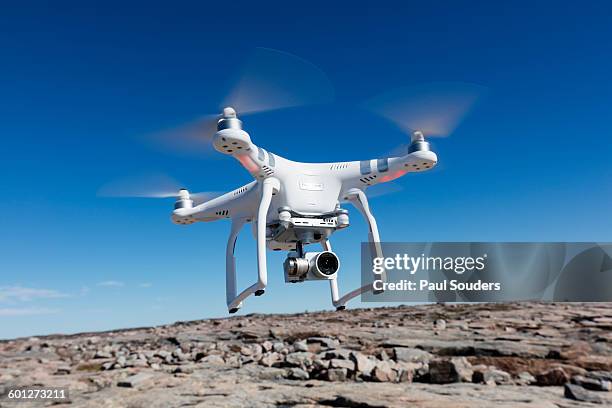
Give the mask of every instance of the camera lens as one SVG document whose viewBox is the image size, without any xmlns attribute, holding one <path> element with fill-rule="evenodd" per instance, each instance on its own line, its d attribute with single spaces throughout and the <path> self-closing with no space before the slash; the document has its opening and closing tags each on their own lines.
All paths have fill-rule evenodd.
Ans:
<svg viewBox="0 0 612 408">
<path fill-rule="evenodd" d="M 321 273 L 327 276 L 332 275 L 338 271 L 339 264 L 338 259 L 335 254 L 329 252 L 325 252 L 318 255 L 316 263 L 317 267 Z"/>
</svg>

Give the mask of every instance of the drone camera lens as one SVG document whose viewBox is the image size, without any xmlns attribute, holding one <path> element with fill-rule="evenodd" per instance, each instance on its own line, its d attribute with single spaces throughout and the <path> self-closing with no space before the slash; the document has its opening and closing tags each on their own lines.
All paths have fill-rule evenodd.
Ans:
<svg viewBox="0 0 612 408">
<path fill-rule="evenodd" d="M 316 265 L 320 272 L 325 275 L 328 276 L 335 274 L 339 268 L 339 261 L 336 255 L 330 252 L 322 252 L 317 258 Z"/>
</svg>

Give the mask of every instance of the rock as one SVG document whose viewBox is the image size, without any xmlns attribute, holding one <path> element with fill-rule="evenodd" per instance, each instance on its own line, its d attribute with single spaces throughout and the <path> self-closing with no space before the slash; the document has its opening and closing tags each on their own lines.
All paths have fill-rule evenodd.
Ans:
<svg viewBox="0 0 612 408">
<path fill-rule="evenodd" d="M 244 356 L 251 356 L 253 353 L 253 351 L 251 347 L 247 346 L 241 346 L 239 350 L 240 354 Z"/>
<path fill-rule="evenodd" d="M 180 346 L 180 342 L 177 338 L 173 336 L 169 336 L 162 340 L 164 340 L 168 343 L 175 346 Z"/>
<path fill-rule="evenodd" d="M 411 382 L 419 375 L 419 371 L 423 369 L 424 363 L 412 363 L 400 362 L 396 364 L 395 370 L 398 372 L 398 382 Z"/>
<path fill-rule="evenodd" d="M 471 364 L 463 357 L 457 357 L 459 358 L 443 359 L 437 359 L 429 361 L 429 382 L 437 384 L 444 384 L 458 382 L 471 382 L 473 373 Z"/>
<path fill-rule="evenodd" d="M 345 368 L 349 371 L 355 371 L 355 364 L 356 363 L 351 360 L 337 359 L 332 359 L 331 358 L 329 367 L 332 368 Z"/>
<path fill-rule="evenodd" d="M 242 364 L 241 360 L 245 357 L 244 356 L 238 355 L 227 355 L 225 359 L 225 365 L 234 368 L 240 368 Z"/>
<path fill-rule="evenodd" d="M 395 360 L 399 362 L 426 362 L 435 357 L 430 353 L 421 349 L 413 348 L 395 347 L 393 350 Z"/>
<path fill-rule="evenodd" d="M 276 352 L 281 352 L 286 349 L 285 344 L 281 342 L 274 342 L 273 345 L 272 350 Z"/>
<path fill-rule="evenodd" d="M 549 355 L 550 351 L 548 347 L 521 342 L 505 340 L 485 341 L 457 340 L 453 341 L 439 340 L 433 337 L 416 342 L 412 342 L 410 346 L 396 342 L 386 342 L 398 346 L 412 347 L 416 346 L 437 355 L 444 356 L 470 356 L 474 355 L 479 356 L 512 357 L 531 358 L 545 358 Z"/>
<path fill-rule="evenodd" d="M 358 352 L 351 352 L 350 358 L 355 364 L 355 370 L 360 374 L 365 376 L 369 376 L 376 365 L 376 360 L 368 357 Z"/>
<path fill-rule="evenodd" d="M 522 385 L 530 385 L 536 383 L 536 381 L 535 377 L 528 372 L 520 372 L 517 377 L 516 382 L 517 384 Z"/>
<path fill-rule="evenodd" d="M 177 367 L 172 371 L 173 373 L 192 374 L 194 371 L 194 367 L 190 365 L 183 365 Z"/>
<path fill-rule="evenodd" d="M 116 360 L 116 362 L 115 363 L 118 368 L 122 368 L 125 367 L 127 361 L 125 356 L 119 356 Z"/>
<path fill-rule="evenodd" d="M 546 358 L 550 351 L 548 347 L 521 342 L 519 343 L 512 341 L 489 341 L 483 342 L 474 343 L 474 351 L 476 355 L 504 356 L 508 356 L 528 358 Z"/>
<path fill-rule="evenodd" d="M 258 373 L 257 378 L 261 380 L 272 380 L 270 381 L 278 380 L 282 379 L 288 375 L 288 374 L 285 369 L 275 368 L 265 368 L 264 370 Z"/>
<path fill-rule="evenodd" d="M 387 352 L 383 349 L 377 355 L 379 359 L 383 361 L 387 361 L 390 360 L 390 357 L 389 357 Z"/>
<path fill-rule="evenodd" d="M 264 351 L 261 345 L 257 344 L 253 344 L 251 345 L 252 355 L 257 359 L 262 355 Z"/>
<path fill-rule="evenodd" d="M 334 349 L 321 353 L 322 354 L 323 354 L 325 359 L 349 359 L 351 355 L 352 351 L 351 350 L 343 349 Z"/>
<path fill-rule="evenodd" d="M 263 366 L 270 367 L 279 362 L 283 359 L 280 353 L 274 352 L 270 352 L 265 354 L 264 354 L 262 358 L 259 360 L 259 364 Z"/>
<path fill-rule="evenodd" d="M 446 328 L 446 321 L 443 319 L 438 319 L 434 322 L 434 326 L 435 330 L 445 330 Z"/>
<path fill-rule="evenodd" d="M 290 368 L 288 378 L 295 380 L 308 380 L 309 376 L 308 372 L 300 368 Z"/>
<path fill-rule="evenodd" d="M 469 325 L 463 322 L 450 322 L 452 323 L 447 323 L 446 327 L 450 329 L 456 329 L 464 331 L 468 331 L 469 329 Z"/>
<path fill-rule="evenodd" d="M 540 373 L 535 376 L 536 380 L 536 385 L 541 386 L 561 386 L 565 384 L 569 381 L 569 377 L 563 369 L 559 368 L 554 368 L 541 373 Z"/>
<path fill-rule="evenodd" d="M 331 368 L 327 370 L 325 378 L 326 380 L 335 382 L 346 381 L 347 379 L 347 370 L 344 368 Z"/>
<path fill-rule="evenodd" d="M 240 365 L 248 364 L 251 363 L 255 362 L 255 360 L 253 356 L 247 356 L 241 355 L 239 358 Z"/>
<path fill-rule="evenodd" d="M 269 341 L 264 341 L 261 345 L 262 348 L 264 352 L 268 352 L 272 350 L 273 346 L 273 343 Z"/>
<path fill-rule="evenodd" d="M 188 360 L 188 356 L 183 352 L 181 348 L 178 348 L 173 351 L 172 355 L 176 360 L 180 361 L 184 361 Z"/>
<path fill-rule="evenodd" d="M 314 354 L 309 352 L 296 352 L 286 355 L 285 361 L 288 365 L 292 366 L 303 367 L 312 364 Z"/>
<path fill-rule="evenodd" d="M 398 382 L 412 382 L 414 377 L 414 371 L 412 370 L 401 369 L 399 372 L 398 377 Z"/>
<path fill-rule="evenodd" d="M 572 377 L 570 381 L 574 384 L 578 385 L 586 389 L 594 391 L 612 391 L 612 384 L 610 381 L 593 378 L 589 378 L 582 376 L 578 375 Z"/>
<path fill-rule="evenodd" d="M 314 369 L 319 370 L 319 371 L 328 369 L 330 366 L 330 361 L 332 360 L 324 360 L 319 358 L 315 358 L 313 361 L 313 365 Z"/>
<path fill-rule="evenodd" d="M 612 382 L 612 372 L 606 371 L 591 371 L 587 373 L 586 374 L 587 377 L 599 380 L 604 381 Z"/>
<path fill-rule="evenodd" d="M 329 349 L 337 348 L 339 346 L 339 342 L 338 341 L 331 338 L 325 337 L 310 337 L 306 340 L 308 344 L 314 343 L 318 343 L 322 346 Z"/>
<path fill-rule="evenodd" d="M 106 378 L 92 377 L 89 380 L 95 387 L 98 391 L 104 388 L 108 387 L 113 383 L 108 379 Z"/>
<path fill-rule="evenodd" d="M 474 368 L 472 378 L 472 382 L 476 383 L 489 384 L 493 383 L 497 385 L 504 385 L 512 383 L 512 378 L 510 374 L 504 371 L 497 369 L 493 367 L 487 367 L 483 369 L 481 368 Z"/>
<path fill-rule="evenodd" d="M 226 364 L 224 360 L 221 356 L 213 354 L 214 355 L 209 355 L 203 358 L 198 362 L 202 364 L 217 365 L 221 365 Z"/>
<path fill-rule="evenodd" d="M 136 360 L 131 361 L 129 366 L 134 367 L 138 367 L 142 368 L 144 367 L 148 367 L 148 363 L 147 360 L 143 359 L 134 359 Z"/>
<path fill-rule="evenodd" d="M 600 355 L 590 355 L 588 356 L 580 357 L 574 361 L 575 364 L 590 371 L 612 371 L 612 355 L 608 356 Z"/>
<path fill-rule="evenodd" d="M 397 372 L 393 370 L 390 363 L 387 361 L 379 361 L 372 372 L 371 377 L 372 380 L 378 382 L 394 382 L 397 377 Z"/>
<path fill-rule="evenodd" d="M 139 373 L 135 375 L 130 376 L 122 380 L 118 381 L 117 386 L 122 387 L 135 388 L 147 384 L 154 377 L 150 374 L 146 373 L 142 372 L 144 373 Z"/>
<path fill-rule="evenodd" d="M 575 384 L 565 384 L 564 389 L 564 396 L 569 399 L 586 402 L 595 403 L 603 403 L 600 397 L 591 393 L 580 386 Z"/>
<path fill-rule="evenodd" d="M 98 350 L 95 354 L 93 358 L 96 359 L 107 359 L 112 358 L 112 354 L 110 352 L 102 350 Z"/>
<path fill-rule="evenodd" d="M 70 366 L 68 366 L 64 365 L 57 368 L 57 369 L 55 372 L 56 375 L 67 375 L 71 373 L 71 369 Z"/>
<path fill-rule="evenodd" d="M 294 342 L 293 347 L 295 351 L 309 351 L 308 346 L 305 339 L 301 341 L 298 341 Z"/>
</svg>

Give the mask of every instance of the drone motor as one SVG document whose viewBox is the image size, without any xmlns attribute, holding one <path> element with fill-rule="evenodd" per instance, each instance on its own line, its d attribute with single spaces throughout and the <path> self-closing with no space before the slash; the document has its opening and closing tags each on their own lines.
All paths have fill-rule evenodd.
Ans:
<svg viewBox="0 0 612 408">
<path fill-rule="evenodd" d="M 413 131 L 411 138 L 411 143 L 407 152 L 411 153 L 419 151 L 430 151 L 430 147 L 429 143 L 425 139 L 423 133 L 420 131 Z"/>
<path fill-rule="evenodd" d="M 174 206 L 175 210 L 178 209 L 189 209 L 193 208 L 193 200 L 191 199 L 189 191 L 185 189 L 180 189 L 179 192 L 177 199 Z"/>
</svg>

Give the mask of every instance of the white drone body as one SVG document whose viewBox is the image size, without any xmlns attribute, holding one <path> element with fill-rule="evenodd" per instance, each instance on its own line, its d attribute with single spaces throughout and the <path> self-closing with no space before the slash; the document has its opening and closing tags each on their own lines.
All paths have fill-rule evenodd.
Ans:
<svg viewBox="0 0 612 408">
<path fill-rule="evenodd" d="M 436 165 L 437 159 L 420 132 L 414 132 L 408 154 L 400 157 L 333 163 L 304 163 L 291 161 L 269 152 L 253 143 L 232 108 L 225 108 L 212 143 L 217 151 L 234 157 L 256 179 L 248 184 L 194 207 L 187 190 L 181 190 L 172 215 L 175 224 L 188 224 L 231 218 L 232 224 L 226 252 L 226 282 L 227 304 L 230 314 L 238 311 L 247 297 L 253 294 L 259 296 L 265 292 L 267 281 L 266 249 L 290 251 L 284 266 L 286 282 L 299 282 L 318 279 L 329 281 L 333 305 L 340 311 L 349 300 L 372 288 L 372 284 L 363 286 L 340 297 L 337 282 L 339 259 L 332 251 L 329 238 L 335 231 L 349 226 L 348 212 L 340 206 L 342 202 L 350 202 L 361 212 L 369 226 L 369 240 L 373 256 L 381 258 L 380 238 L 375 218 L 371 212 L 365 192 L 368 187 L 396 179 L 408 173 L 427 171 Z M 245 223 L 252 223 L 257 243 L 258 278 L 255 283 L 241 292 L 237 293 L 234 249 L 238 234 Z M 315 243 L 322 244 L 323 252 L 305 253 L 302 247 Z"/>
</svg>

